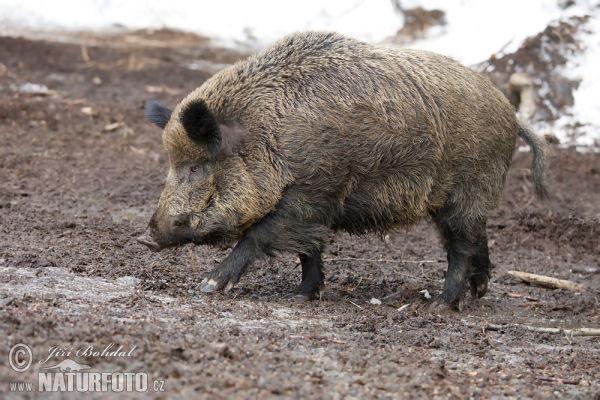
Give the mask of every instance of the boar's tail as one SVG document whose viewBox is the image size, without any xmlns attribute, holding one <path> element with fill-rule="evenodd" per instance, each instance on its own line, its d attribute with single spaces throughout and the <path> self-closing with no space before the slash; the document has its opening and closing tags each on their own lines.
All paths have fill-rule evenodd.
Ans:
<svg viewBox="0 0 600 400">
<path fill-rule="evenodd" d="M 546 186 L 545 179 L 547 164 L 546 145 L 543 139 L 538 136 L 529 129 L 523 126 L 519 127 L 518 135 L 531 147 L 533 154 L 533 158 L 531 167 L 531 171 L 534 184 L 534 189 L 535 193 L 540 199 L 544 200 L 549 198 L 549 194 Z"/>
</svg>

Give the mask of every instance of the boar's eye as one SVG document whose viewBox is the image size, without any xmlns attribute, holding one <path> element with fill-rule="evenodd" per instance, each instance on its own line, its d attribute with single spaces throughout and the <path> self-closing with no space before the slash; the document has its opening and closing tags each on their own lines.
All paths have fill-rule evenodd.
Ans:
<svg viewBox="0 0 600 400">
<path fill-rule="evenodd" d="M 196 181 L 200 181 L 204 179 L 205 171 L 205 167 L 202 165 L 191 165 L 189 168 L 188 182 Z"/>
</svg>

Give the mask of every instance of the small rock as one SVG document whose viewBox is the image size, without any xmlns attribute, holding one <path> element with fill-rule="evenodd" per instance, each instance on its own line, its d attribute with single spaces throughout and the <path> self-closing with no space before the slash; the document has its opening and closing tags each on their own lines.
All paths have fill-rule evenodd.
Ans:
<svg viewBox="0 0 600 400">
<path fill-rule="evenodd" d="M 424 293 L 423 294 L 426 299 L 431 299 L 432 297 L 428 291 L 428 290 L 425 289 L 425 290 L 420 291 L 420 293 Z"/>
<path fill-rule="evenodd" d="M 81 108 L 81 112 L 86 115 L 89 116 L 97 116 L 98 114 L 93 108 L 88 106 L 89 107 L 85 107 Z"/>
<path fill-rule="evenodd" d="M 370 304 L 377 305 L 378 305 L 382 304 L 380 299 L 373 298 L 370 300 Z"/>
<path fill-rule="evenodd" d="M 41 94 L 45 95 L 54 93 L 55 92 L 49 90 L 47 86 L 42 84 L 37 84 L 29 82 L 26 83 L 17 87 L 16 90 L 17 91 L 25 93 L 37 94 Z"/>
<path fill-rule="evenodd" d="M 175 89 L 170 88 L 163 85 L 161 86 L 156 86 L 146 85 L 145 90 L 149 93 L 157 93 L 161 94 L 164 93 L 171 96 L 177 96 L 181 94 L 181 90 Z"/>
<path fill-rule="evenodd" d="M 113 131 L 115 130 L 123 125 L 121 122 L 114 122 L 116 123 L 112 123 L 105 126 L 104 129 L 106 131 Z"/>
<path fill-rule="evenodd" d="M 102 85 L 102 80 L 98 77 L 97 76 L 92 79 L 92 81 L 93 83 L 98 86 Z"/>
</svg>

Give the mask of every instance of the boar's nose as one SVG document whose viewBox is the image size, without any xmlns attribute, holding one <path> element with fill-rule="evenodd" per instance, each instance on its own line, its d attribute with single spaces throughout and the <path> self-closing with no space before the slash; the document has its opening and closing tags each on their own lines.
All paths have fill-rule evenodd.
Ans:
<svg viewBox="0 0 600 400">
<path fill-rule="evenodd" d="M 150 250 L 154 252 L 158 252 L 161 250 L 161 246 L 150 236 L 148 231 L 146 231 L 143 235 L 136 238 L 137 241 L 142 244 L 146 245 Z"/>
</svg>

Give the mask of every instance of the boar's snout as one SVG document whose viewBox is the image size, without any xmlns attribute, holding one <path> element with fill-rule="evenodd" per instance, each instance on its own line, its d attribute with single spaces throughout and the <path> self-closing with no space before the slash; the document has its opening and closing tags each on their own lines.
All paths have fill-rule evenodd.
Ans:
<svg viewBox="0 0 600 400">
<path fill-rule="evenodd" d="M 142 244 L 146 245 L 150 250 L 154 252 L 158 252 L 162 249 L 160 245 L 152 238 L 150 233 L 150 229 L 149 229 L 140 236 L 136 238 L 137 241 Z"/>
<path fill-rule="evenodd" d="M 169 216 L 158 210 L 151 219 L 145 232 L 136 239 L 139 243 L 146 245 L 152 252 L 159 252 L 165 248 L 184 245 L 193 241 L 193 233 L 190 227 L 187 219 L 184 215 L 174 216 Z"/>
</svg>

